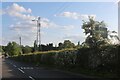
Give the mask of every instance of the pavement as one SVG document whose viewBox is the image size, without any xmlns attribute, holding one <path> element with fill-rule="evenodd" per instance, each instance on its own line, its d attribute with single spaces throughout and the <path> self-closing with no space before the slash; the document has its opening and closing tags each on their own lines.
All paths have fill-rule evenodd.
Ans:
<svg viewBox="0 0 120 80">
<path fill-rule="evenodd" d="M 2 59 L 2 80 L 6 80 L 9 79 L 14 80 L 12 79 L 19 80 L 24 80 L 22 79 L 29 80 L 43 80 L 45 79 L 50 80 L 48 79 L 55 80 L 67 80 L 65 79 L 72 80 L 81 80 L 87 77 L 84 77 L 86 76 L 81 75 L 68 72 L 62 71 L 55 69 L 50 69 L 42 67 L 38 67 L 31 64 L 21 63 L 23 62 L 18 62 L 13 60 L 7 59 Z"/>
</svg>

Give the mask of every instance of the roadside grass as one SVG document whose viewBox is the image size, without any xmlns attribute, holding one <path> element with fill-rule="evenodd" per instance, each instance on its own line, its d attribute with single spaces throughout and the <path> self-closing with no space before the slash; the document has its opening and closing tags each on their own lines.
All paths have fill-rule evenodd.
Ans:
<svg viewBox="0 0 120 80">
<path fill-rule="evenodd" d="M 37 51 L 32 53 L 22 54 L 21 55 L 27 55 L 40 54 L 46 54 L 53 53 L 57 53 L 67 51 L 71 51 L 78 50 L 78 48 L 67 48 L 65 49 L 60 50 L 56 50 L 44 51 Z M 12 56 L 15 57 L 20 56 L 20 55 L 16 55 Z"/>
</svg>

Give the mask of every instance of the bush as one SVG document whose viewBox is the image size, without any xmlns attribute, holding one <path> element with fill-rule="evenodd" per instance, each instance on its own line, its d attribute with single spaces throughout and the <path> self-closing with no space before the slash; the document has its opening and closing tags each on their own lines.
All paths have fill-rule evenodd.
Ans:
<svg viewBox="0 0 120 80">
<path fill-rule="evenodd" d="M 57 53 L 55 59 L 56 59 L 55 62 L 56 60 L 55 64 L 60 67 L 66 68 L 70 68 L 74 66 L 72 65 L 75 65 L 76 58 L 77 50 L 72 50 L 74 51 L 70 50 L 67 50 L 69 51 L 64 51 Z"/>
<path fill-rule="evenodd" d="M 54 57 L 56 53 L 54 52 L 55 53 L 51 52 L 47 54 L 42 54 L 41 57 L 41 61 L 39 61 L 43 64 L 50 65 L 54 65 L 55 61 L 55 58 Z"/>
<path fill-rule="evenodd" d="M 77 70 L 81 69 L 92 70 L 98 72 L 106 72 L 116 74 L 118 74 L 119 76 L 120 72 L 120 68 L 119 70 L 120 64 L 120 54 L 118 54 L 118 50 L 120 50 L 120 46 L 114 45 L 116 46 L 111 45 L 113 46 L 108 45 L 110 46 L 105 46 L 101 48 L 90 48 L 84 47 L 77 50 L 75 49 L 71 49 L 56 51 L 41 52 L 37 53 L 24 55 L 12 57 L 12 58 L 16 60 L 25 62 L 34 63 L 38 65 L 40 64 L 44 64 L 50 66 L 56 66 L 58 68 L 67 69 L 71 70 L 72 69 L 79 69 Z"/>
<path fill-rule="evenodd" d="M 90 51 L 89 48 L 80 48 L 78 51 L 76 59 L 76 63 L 77 67 L 86 68 L 88 68 L 88 63 L 89 59 L 88 61 L 89 51 Z"/>
</svg>

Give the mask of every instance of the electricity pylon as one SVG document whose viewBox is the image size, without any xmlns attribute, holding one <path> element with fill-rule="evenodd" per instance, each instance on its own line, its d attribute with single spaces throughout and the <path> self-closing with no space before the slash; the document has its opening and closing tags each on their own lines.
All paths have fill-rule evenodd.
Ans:
<svg viewBox="0 0 120 80">
<path fill-rule="evenodd" d="M 37 50 L 41 50 L 41 32 L 40 27 L 41 29 L 40 17 L 39 17 L 36 19 L 31 21 L 36 21 L 37 23 L 37 37 L 36 38 Z"/>
</svg>

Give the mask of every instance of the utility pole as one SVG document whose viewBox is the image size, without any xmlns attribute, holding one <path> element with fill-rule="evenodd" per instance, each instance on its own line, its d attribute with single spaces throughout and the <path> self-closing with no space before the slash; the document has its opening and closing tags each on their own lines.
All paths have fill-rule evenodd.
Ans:
<svg viewBox="0 0 120 80">
<path fill-rule="evenodd" d="M 20 45 L 21 47 L 21 37 L 19 37 Z"/>
<path fill-rule="evenodd" d="M 22 54 L 22 50 L 21 41 L 21 37 L 19 37 L 20 44 L 19 42 L 20 46 L 21 49 L 20 54 Z"/>
<path fill-rule="evenodd" d="M 36 40 L 37 46 L 37 50 L 42 50 L 41 47 L 41 33 L 40 35 L 41 31 L 40 29 L 41 29 L 40 17 L 39 17 L 36 19 L 31 21 L 36 21 L 37 23 L 37 35 Z"/>
</svg>

